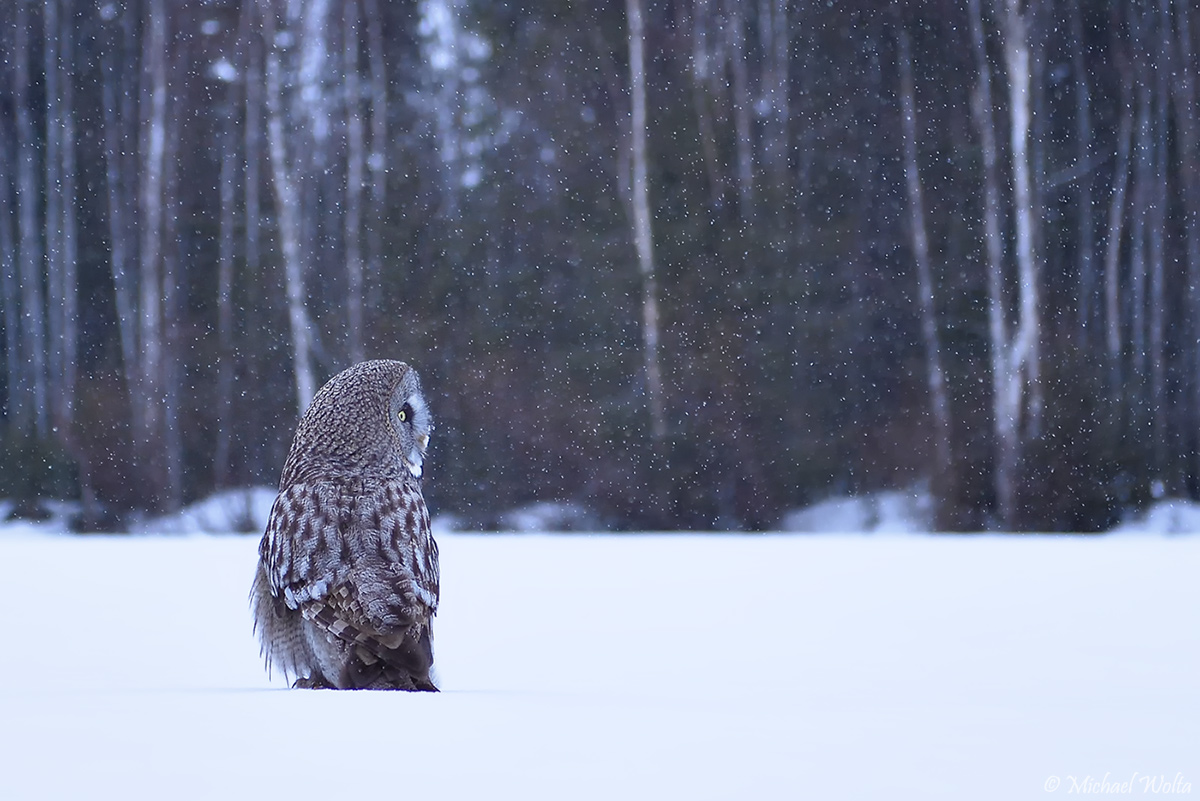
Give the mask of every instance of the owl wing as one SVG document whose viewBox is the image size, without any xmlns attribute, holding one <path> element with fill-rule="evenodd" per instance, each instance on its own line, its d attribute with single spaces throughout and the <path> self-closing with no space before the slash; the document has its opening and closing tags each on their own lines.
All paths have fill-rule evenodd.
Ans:
<svg viewBox="0 0 1200 801">
<path fill-rule="evenodd" d="M 435 689 L 427 676 L 432 663 L 431 618 L 436 612 L 440 592 L 437 548 L 430 531 L 428 512 L 417 486 L 402 482 L 388 482 L 366 492 L 351 492 L 327 483 L 299 484 L 279 493 L 261 553 L 273 594 L 329 635 L 353 647 L 356 657 L 345 664 L 349 675 L 337 678 L 339 686 L 402 685 L 409 683 L 420 689 Z"/>
<path fill-rule="evenodd" d="M 272 595 L 283 600 L 288 608 L 298 610 L 305 604 L 325 597 L 332 587 L 342 584 L 347 580 L 351 567 L 346 539 L 343 535 L 346 515 L 341 504 L 341 490 L 335 485 L 324 482 L 295 484 L 280 492 L 273 506 L 265 535 L 260 544 L 260 557 Z"/>
</svg>

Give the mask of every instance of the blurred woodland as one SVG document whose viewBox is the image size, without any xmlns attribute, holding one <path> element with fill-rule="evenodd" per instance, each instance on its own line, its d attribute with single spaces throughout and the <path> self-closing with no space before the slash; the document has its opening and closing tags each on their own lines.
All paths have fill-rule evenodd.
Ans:
<svg viewBox="0 0 1200 801">
<path fill-rule="evenodd" d="M 468 0 L 9 0 L 0 5 L 0 305 L 1 497 L 82 499 L 86 529 L 118 524 L 131 510 L 168 511 L 222 487 L 275 483 L 300 410 L 323 380 L 363 357 L 403 358 L 421 371 L 437 423 L 425 486 L 432 508 L 487 527 L 500 512 L 537 499 L 578 501 L 611 528 L 763 529 L 784 511 L 831 494 L 928 485 L 940 529 L 1097 530 L 1161 494 L 1200 497 L 1200 184 L 1196 90 L 1200 13 L 1188 3 L 1067 0 L 794 1 L 784 0 L 590 0 L 546 4 Z"/>
</svg>

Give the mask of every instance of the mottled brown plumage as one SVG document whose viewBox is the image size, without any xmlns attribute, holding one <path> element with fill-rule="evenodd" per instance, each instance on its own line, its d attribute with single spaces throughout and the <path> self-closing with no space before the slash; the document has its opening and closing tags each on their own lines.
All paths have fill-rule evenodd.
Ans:
<svg viewBox="0 0 1200 801">
<path fill-rule="evenodd" d="M 432 427 L 416 372 L 402 362 L 379 360 L 360 363 L 334 377 L 319 391 L 300 422 L 281 476 L 279 493 L 259 549 L 259 564 L 251 595 L 255 624 L 268 665 L 296 678 L 294 686 L 351 689 L 437 690 L 430 676 L 433 658 L 431 623 L 440 598 L 438 555 L 421 489 L 423 461 Z"/>
</svg>

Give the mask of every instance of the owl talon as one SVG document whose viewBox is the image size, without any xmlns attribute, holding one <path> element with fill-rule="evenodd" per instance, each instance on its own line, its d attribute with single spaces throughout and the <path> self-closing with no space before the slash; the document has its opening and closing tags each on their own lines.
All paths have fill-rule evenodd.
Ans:
<svg viewBox="0 0 1200 801">
<path fill-rule="evenodd" d="M 292 686 L 295 689 L 335 689 L 332 685 L 319 676 L 310 676 L 296 679 Z"/>
</svg>

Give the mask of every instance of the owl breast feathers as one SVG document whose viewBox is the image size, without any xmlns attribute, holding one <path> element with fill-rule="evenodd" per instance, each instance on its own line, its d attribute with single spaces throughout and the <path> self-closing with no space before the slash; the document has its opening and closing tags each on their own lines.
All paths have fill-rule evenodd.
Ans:
<svg viewBox="0 0 1200 801">
<path fill-rule="evenodd" d="M 342 372 L 320 390 L 300 423 L 282 474 L 279 493 L 259 548 L 259 562 L 251 595 L 256 629 L 269 667 L 296 677 L 295 686 L 346 689 L 437 690 L 430 676 L 433 659 L 431 623 L 440 599 L 438 555 L 419 481 L 432 426 L 416 372 L 399 361 L 368 361 Z"/>
</svg>

